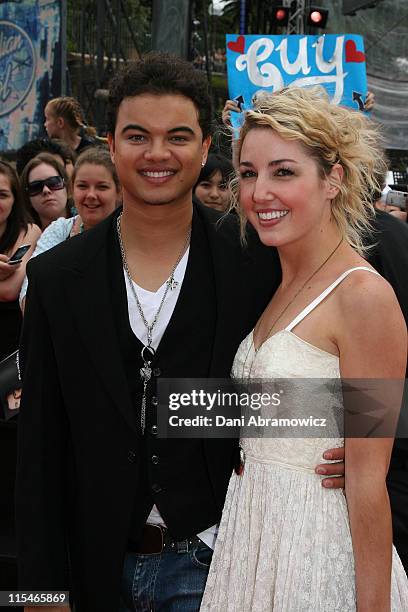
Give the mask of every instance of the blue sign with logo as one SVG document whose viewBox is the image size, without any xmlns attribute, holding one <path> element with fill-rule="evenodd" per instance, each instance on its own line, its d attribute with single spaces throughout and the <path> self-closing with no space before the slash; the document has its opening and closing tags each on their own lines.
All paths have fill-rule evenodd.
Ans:
<svg viewBox="0 0 408 612">
<path fill-rule="evenodd" d="M 283 36 L 239 35 L 227 35 L 227 64 L 229 96 L 238 103 L 241 110 L 249 109 L 255 94 L 261 90 L 274 92 L 288 85 L 305 87 L 319 85 L 325 88 L 330 98 L 334 103 L 351 107 L 357 110 L 363 110 L 367 89 L 366 68 L 363 39 L 361 35 L 348 34 L 336 35 L 328 34 L 316 36 L 292 35 Z M 237 113 L 231 113 L 233 125 L 238 126 L 240 117 Z"/>
<path fill-rule="evenodd" d="M 5 21 L 0 21 L 0 117 L 7 115 L 11 112 L 23 102 L 30 90 L 34 79 L 36 62 L 34 48 L 30 39 L 26 32 L 14 23 Z"/>
<path fill-rule="evenodd" d="M 36 0 L 24 0 L 24 2 L 0 2 L 0 151 L 14 150 L 41 134 L 44 120 L 43 108 L 50 98 L 61 94 L 61 0 L 48 0 L 44 2 Z"/>
</svg>

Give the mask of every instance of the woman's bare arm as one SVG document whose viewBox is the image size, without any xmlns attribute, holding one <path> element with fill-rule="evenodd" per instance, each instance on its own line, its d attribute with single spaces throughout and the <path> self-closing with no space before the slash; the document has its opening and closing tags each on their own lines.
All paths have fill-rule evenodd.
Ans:
<svg viewBox="0 0 408 612">
<path fill-rule="evenodd" d="M 407 358 L 407 332 L 404 320 L 395 296 L 390 286 L 382 278 L 366 273 L 358 273 L 351 281 L 353 286 L 345 287 L 340 296 L 342 317 L 338 340 L 342 379 L 374 379 L 373 384 L 378 392 L 374 401 L 386 402 L 390 418 L 396 422 L 400 405 L 396 398 L 401 398 Z M 355 561 L 357 604 L 357 612 L 390 612 L 390 601 L 392 542 L 391 514 L 386 484 L 386 477 L 394 438 L 376 437 L 355 438 L 347 437 L 345 444 L 345 457 L 346 465 L 345 488 L 349 514 Z"/>
</svg>

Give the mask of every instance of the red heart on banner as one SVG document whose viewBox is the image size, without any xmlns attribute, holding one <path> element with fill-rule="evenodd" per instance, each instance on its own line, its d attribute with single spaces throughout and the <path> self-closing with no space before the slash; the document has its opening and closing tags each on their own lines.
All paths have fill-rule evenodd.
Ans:
<svg viewBox="0 0 408 612">
<path fill-rule="evenodd" d="M 365 62 L 366 57 L 364 53 L 356 49 L 356 45 L 354 40 L 347 40 L 345 46 L 345 56 L 346 62 L 351 62 L 360 63 Z"/>
<path fill-rule="evenodd" d="M 243 54 L 245 49 L 245 39 L 241 34 L 235 42 L 229 42 L 227 46 L 232 51 L 241 54 Z"/>
</svg>

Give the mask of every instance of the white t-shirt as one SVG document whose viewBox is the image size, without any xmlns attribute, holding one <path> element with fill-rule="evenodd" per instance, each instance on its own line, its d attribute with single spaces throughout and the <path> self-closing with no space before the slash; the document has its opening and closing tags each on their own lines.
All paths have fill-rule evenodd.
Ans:
<svg viewBox="0 0 408 612">
<path fill-rule="evenodd" d="M 32 254 L 30 259 L 50 249 L 66 240 L 70 235 L 73 226 L 77 218 L 77 216 L 68 219 L 63 217 L 59 218 L 51 223 L 43 232 L 40 237 Z M 26 295 L 28 287 L 28 280 L 26 275 L 25 277 L 20 292 L 19 301 L 20 299 L 20 305 Z"/>
</svg>

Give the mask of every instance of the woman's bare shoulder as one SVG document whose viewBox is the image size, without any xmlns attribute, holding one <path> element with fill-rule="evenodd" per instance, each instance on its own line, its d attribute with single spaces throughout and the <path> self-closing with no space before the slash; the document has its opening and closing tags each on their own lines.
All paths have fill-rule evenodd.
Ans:
<svg viewBox="0 0 408 612">
<path fill-rule="evenodd" d="M 378 317 L 380 314 L 382 318 L 385 312 L 393 311 L 400 312 L 399 305 L 394 290 L 388 281 L 379 274 L 368 264 L 364 262 L 364 267 L 369 269 L 360 270 L 356 270 L 349 274 L 340 287 L 338 294 L 339 303 L 341 312 L 346 315 L 349 321 L 352 319 L 360 320 L 363 315 L 365 320 Z"/>
<path fill-rule="evenodd" d="M 403 347 L 406 355 L 407 329 L 403 315 L 394 291 L 390 283 L 379 274 L 359 269 L 348 276 L 338 296 L 339 310 L 339 340 L 343 347 L 347 345 L 357 353 L 360 347 L 365 353 L 368 360 L 368 353 L 374 352 L 378 358 L 381 352 L 394 351 L 396 346 Z"/>
<path fill-rule="evenodd" d="M 343 378 L 400 378 L 405 374 L 407 347 L 407 331 L 405 321 L 391 285 L 381 276 L 368 271 L 358 270 L 348 276 L 338 294 L 338 317 L 336 321 L 336 343 L 339 349 L 341 372 Z"/>
</svg>

